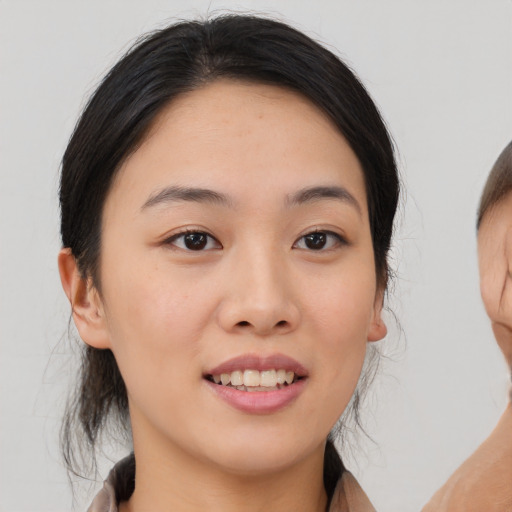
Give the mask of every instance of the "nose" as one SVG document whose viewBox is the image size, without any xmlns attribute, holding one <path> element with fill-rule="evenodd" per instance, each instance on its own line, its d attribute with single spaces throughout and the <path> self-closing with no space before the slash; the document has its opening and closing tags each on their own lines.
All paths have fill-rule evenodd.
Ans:
<svg viewBox="0 0 512 512">
<path fill-rule="evenodd" d="M 278 258 L 274 252 L 261 250 L 256 254 L 247 256 L 238 255 L 228 266 L 226 292 L 220 304 L 218 312 L 218 321 L 221 327 L 227 332 L 250 333 L 260 336 L 289 333 L 296 329 L 300 320 L 300 310 L 298 306 L 291 279 L 284 258 Z"/>
</svg>

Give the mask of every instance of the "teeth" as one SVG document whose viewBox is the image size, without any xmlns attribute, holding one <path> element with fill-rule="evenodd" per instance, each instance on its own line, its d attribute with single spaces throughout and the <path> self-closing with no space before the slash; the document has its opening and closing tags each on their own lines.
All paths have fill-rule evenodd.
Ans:
<svg viewBox="0 0 512 512">
<path fill-rule="evenodd" d="M 239 371 L 235 371 L 231 373 L 231 377 L 230 380 L 232 385 L 235 386 L 239 386 L 244 384 L 243 372 Z"/>
<path fill-rule="evenodd" d="M 213 375 L 213 381 L 217 384 L 221 384 L 225 386 L 229 385 L 237 389 L 245 391 L 267 391 L 277 389 L 285 384 L 292 384 L 294 380 L 295 376 L 294 372 L 281 369 L 274 369 L 261 371 L 250 369 L 243 371 L 237 370 L 230 373 L 225 373 L 218 375 Z"/>
<path fill-rule="evenodd" d="M 274 370 L 270 370 L 266 371 L 262 371 L 260 377 L 260 384 L 261 386 L 270 387 L 275 387 L 277 383 L 277 372 Z"/>
<path fill-rule="evenodd" d="M 255 387 L 260 385 L 260 372 L 256 370 L 245 370 L 243 376 L 243 384 L 248 387 Z"/>
</svg>

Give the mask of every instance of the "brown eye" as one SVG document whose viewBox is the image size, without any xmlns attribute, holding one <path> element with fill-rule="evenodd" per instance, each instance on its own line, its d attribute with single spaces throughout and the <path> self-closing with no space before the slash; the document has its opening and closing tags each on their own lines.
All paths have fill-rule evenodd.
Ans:
<svg viewBox="0 0 512 512">
<path fill-rule="evenodd" d="M 208 240 L 208 236 L 204 233 L 189 233 L 184 236 L 184 244 L 187 249 L 194 250 L 201 250 L 205 248 L 207 244 Z"/>
<path fill-rule="evenodd" d="M 345 245 L 346 241 L 339 235 L 335 233 L 327 231 L 316 231 L 307 234 L 300 238 L 294 245 L 295 248 L 317 251 L 328 250 L 341 245 Z"/>
<path fill-rule="evenodd" d="M 325 233 L 312 233 L 304 236 L 304 242 L 307 248 L 314 250 L 319 250 L 325 247 L 327 241 L 327 237 Z"/>
<path fill-rule="evenodd" d="M 218 241 L 206 232 L 193 231 L 177 234 L 170 238 L 167 243 L 184 250 L 193 251 L 202 251 L 212 249 L 219 249 L 221 246 Z"/>
</svg>

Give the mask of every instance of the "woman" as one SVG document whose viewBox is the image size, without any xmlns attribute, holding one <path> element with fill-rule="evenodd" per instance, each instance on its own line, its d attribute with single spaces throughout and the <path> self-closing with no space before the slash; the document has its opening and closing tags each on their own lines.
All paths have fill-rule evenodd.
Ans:
<svg viewBox="0 0 512 512">
<path fill-rule="evenodd" d="M 501 349 L 512 373 L 512 141 L 503 151 L 496 162 L 487 180 L 480 202 L 477 224 L 480 280 L 482 298 L 493 329 L 496 340 Z M 424 511 L 477 512 L 509 512 L 512 508 L 512 404 L 509 400 L 508 406 L 491 434 L 482 444 L 457 470 L 426 506 Z"/>
<path fill-rule="evenodd" d="M 111 70 L 84 110 L 64 156 L 60 192 L 63 248 L 59 255 L 60 274 L 80 336 L 86 344 L 79 392 L 68 413 L 64 430 L 66 461 L 73 464 L 72 437 L 82 432 L 92 451 L 102 428 L 112 416 L 131 431 L 134 454 L 116 466 L 89 510 L 136 512 L 144 510 L 298 510 L 365 511 L 374 509 L 354 478 L 344 468 L 329 435 L 349 403 L 358 404 L 357 386 L 369 342 L 382 339 L 387 331 L 380 315 L 388 276 L 387 257 L 400 187 L 390 138 L 374 104 L 353 73 L 330 52 L 292 28 L 276 21 L 246 16 L 226 16 L 207 21 L 178 23 L 144 38 Z"/>
</svg>

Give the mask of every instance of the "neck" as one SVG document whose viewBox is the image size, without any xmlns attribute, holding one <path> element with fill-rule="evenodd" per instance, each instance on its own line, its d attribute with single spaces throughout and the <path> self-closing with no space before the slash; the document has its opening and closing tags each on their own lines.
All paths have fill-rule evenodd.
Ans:
<svg viewBox="0 0 512 512">
<path fill-rule="evenodd" d="M 297 512 L 326 512 L 327 498 L 323 482 L 323 468 L 324 448 L 323 444 L 304 459 L 288 467 L 268 473 L 241 474 L 224 470 L 213 464 L 195 459 L 175 448 L 152 450 L 150 442 L 139 447 L 134 436 L 134 449 L 136 461 L 136 487 L 130 499 L 120 505 L 120 512 L 140 512 L 166 510 L 179 510 L 183 512 L 209 511 L 214 512 L 220 511 L 225 512 L 237 511 L 252 512 L 267 510 L 293 510 Z"/>
</svg>

